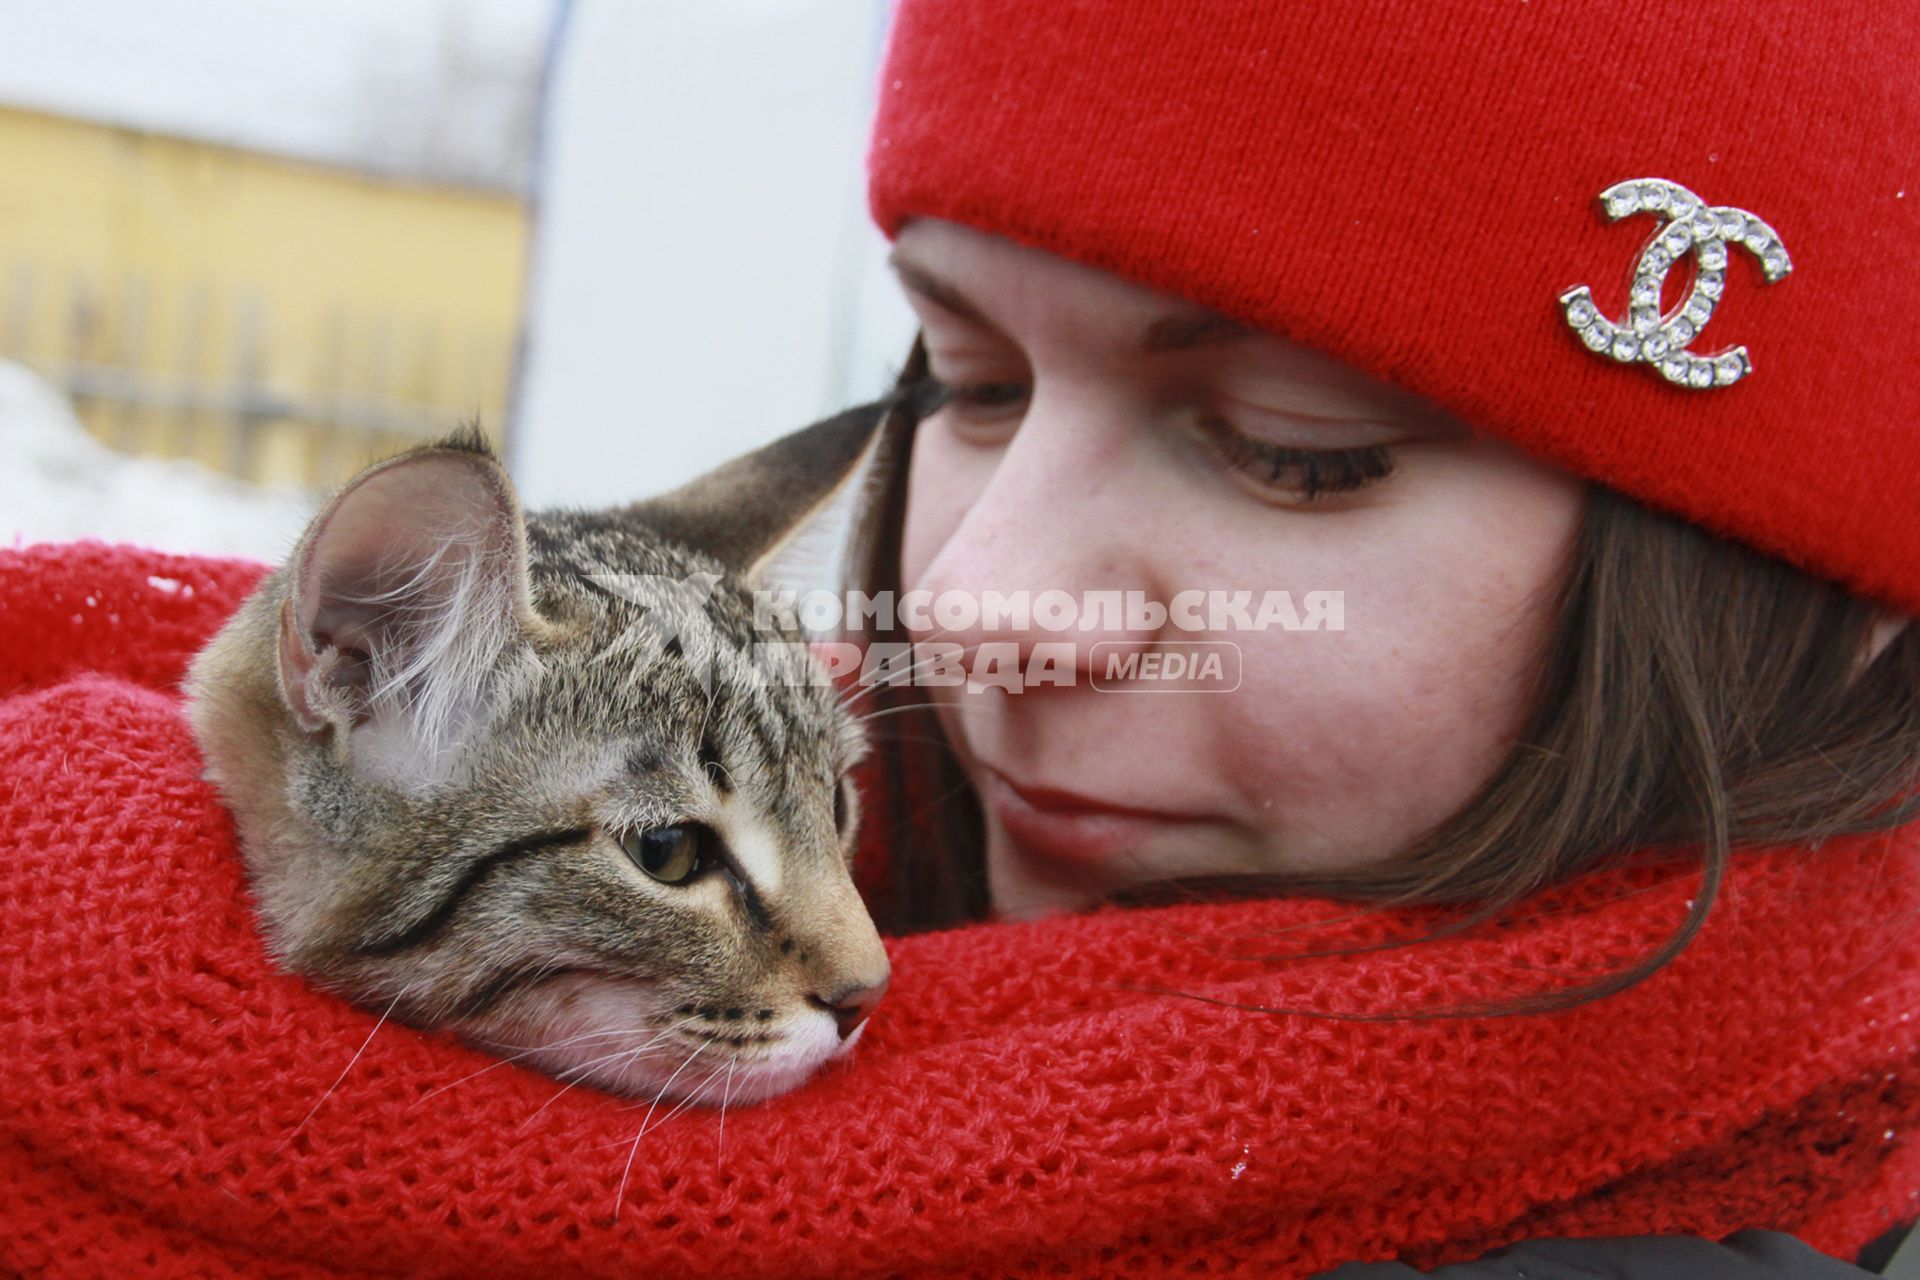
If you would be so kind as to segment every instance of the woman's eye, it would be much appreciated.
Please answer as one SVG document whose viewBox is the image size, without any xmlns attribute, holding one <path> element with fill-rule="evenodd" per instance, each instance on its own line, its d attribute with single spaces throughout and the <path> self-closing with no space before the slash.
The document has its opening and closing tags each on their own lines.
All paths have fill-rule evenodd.
<svg viewBox="0 0 1920 1280">
<path fill-rule="evenodd" d="M 704 859 L 699 827 L 695 824 L 677 824 L 670 826 L 640 831 L 626 831 L 620 837 L 621 846 L 632 861 L 649 876 L 662 883 L 679 884 L 688 881 L 703 869 Z"/>
<path fill-rule="evenodd" d="M 1222 420 L 1207 417 L 1200 424 L 1209 449 L 1226 465 L 1263 489 L 1277 492 L 1291 501 L 1310 503 L 1324 496 L 1357 490 L 1387 477 L 1395 467 L 1390 447 L 1374 445 L 1337 449 L 1314 449 L 1282 445 L 1246 434 Z M 923 417 L 948 409 L 961 421 L 991 428 L 1020 414 L 1031 392 L 1022 382 L 948 383 L 928 374 L 921 389 Z"/>
<path fill-rule="evenodd" d="M 1387 477 L 1395 467 L 1392 451 L 1384 444 L 1338 449 L 1310 449 L 1282 445 L 1254 438 L 1217 419 L 1207 419 L 1200 424 L 1209 446 L 1227 466 L 1264 488 L 1277 491 L 1293 501 L 1312 502 L 1323 495 L 1357 490 Z"/>
<path fill-rule="evenodd" d="M 971 418 L 996 418 L 1025 403 L 1029 391 L 1024 383 L 1002 382 L 948 383 L 929 375 L 926 388 L 927 400 L 926 415 L 951 407 L 959 416 Z"/>
</svg>

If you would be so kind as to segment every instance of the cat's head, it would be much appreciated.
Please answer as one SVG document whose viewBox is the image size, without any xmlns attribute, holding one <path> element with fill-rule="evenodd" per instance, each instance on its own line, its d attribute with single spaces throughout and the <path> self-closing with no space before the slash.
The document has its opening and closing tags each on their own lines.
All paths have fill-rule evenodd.
<svg viewBox="0 0 1920 1280">
<path fill-rule="evenodd" d="M 457 438 L 369 467 L 315 516 L 295 550 L 193 664 L 188 709 L 212 778 L 234 811 L 268 944 L 284 966 L 398 1020 L 442 1028 L 554 1074 L 622 1092 L 748 1101 L 786 1090 L 850 1046 L 889 978 L 886 952 L 849 876 L 856 805 L 847 773 L 864 749 L 859 725 L 793 642 L 756 627 L 747 589 L 759 569 L 853 472 L 882 412 L 874 406 L 813 426 L 662 499 L 619 511 L 523 514 L 505 470 L 475 437 Z"/>
</svg>

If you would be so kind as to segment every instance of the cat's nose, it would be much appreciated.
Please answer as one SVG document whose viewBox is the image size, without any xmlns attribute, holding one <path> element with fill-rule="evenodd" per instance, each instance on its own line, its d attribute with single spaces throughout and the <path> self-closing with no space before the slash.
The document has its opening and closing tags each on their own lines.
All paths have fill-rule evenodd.
<svg viewBox="0 0 1920 1280">
<path fill-rule="evenodd" d="M 816 1007 L 831 1013 L 836 1021 L 840 1038 L 845 1040 L 869 1017 L 888 987 L 890 978 L 882 978 L 877 984 L 844 988 L 834 992 L 810 995 L 809 1001 Z"/>
</svg>

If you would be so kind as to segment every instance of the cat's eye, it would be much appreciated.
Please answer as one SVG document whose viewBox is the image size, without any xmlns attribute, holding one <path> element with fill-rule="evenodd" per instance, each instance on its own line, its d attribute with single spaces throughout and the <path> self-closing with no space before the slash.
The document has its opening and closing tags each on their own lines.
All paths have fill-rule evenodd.
<svg viewBox="0 0 1920 1280">
<path fill-rule="evenodd" d="M 679 884 L 690 880 L 704 868 L 705 859 L 700 826 L 683 823 L 665 827 L 621 833 L 620 844 L 631 860 L 651 878 L 666 884 Z"/>
</svg>

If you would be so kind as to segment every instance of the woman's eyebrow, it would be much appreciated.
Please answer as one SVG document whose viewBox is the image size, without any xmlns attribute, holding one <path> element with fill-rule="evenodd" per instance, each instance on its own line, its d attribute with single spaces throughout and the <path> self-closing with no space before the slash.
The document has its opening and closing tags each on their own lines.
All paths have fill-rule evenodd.
<svg viewBox="0 0 1920 1280">
<path fill-rule="evenodd" d="M 904 286 L 960 318 L 987 327 L 995 327 L 960 291 L 948 282 L 922 267 L 902 257 L 896 251 L 888 257 L 888 264 L 895 272 Z"/>
<path fill-rule="evenodd" d="M 1210 309 L 1194 309 L 1170 313 L 1156 318 L 1144 329 L 1139 346 L 1143 355 L 1224 345 L 1252 337 L 1258 330 Z M 894 251 L 887 260 L 904 286 L 960 318 L 990 328 L 996 327 L 965 295 L 949 282 Z"/>
<path fill-rule="evenodd" d="M 1149 324 L 1142 338 L 1141 349 L 1143 354 L 1225 345 L 1251 338 L 1257 331 L 1253 328 L 1209 308 L 1172 313 L 1158 318 Z"/>
</svg>

